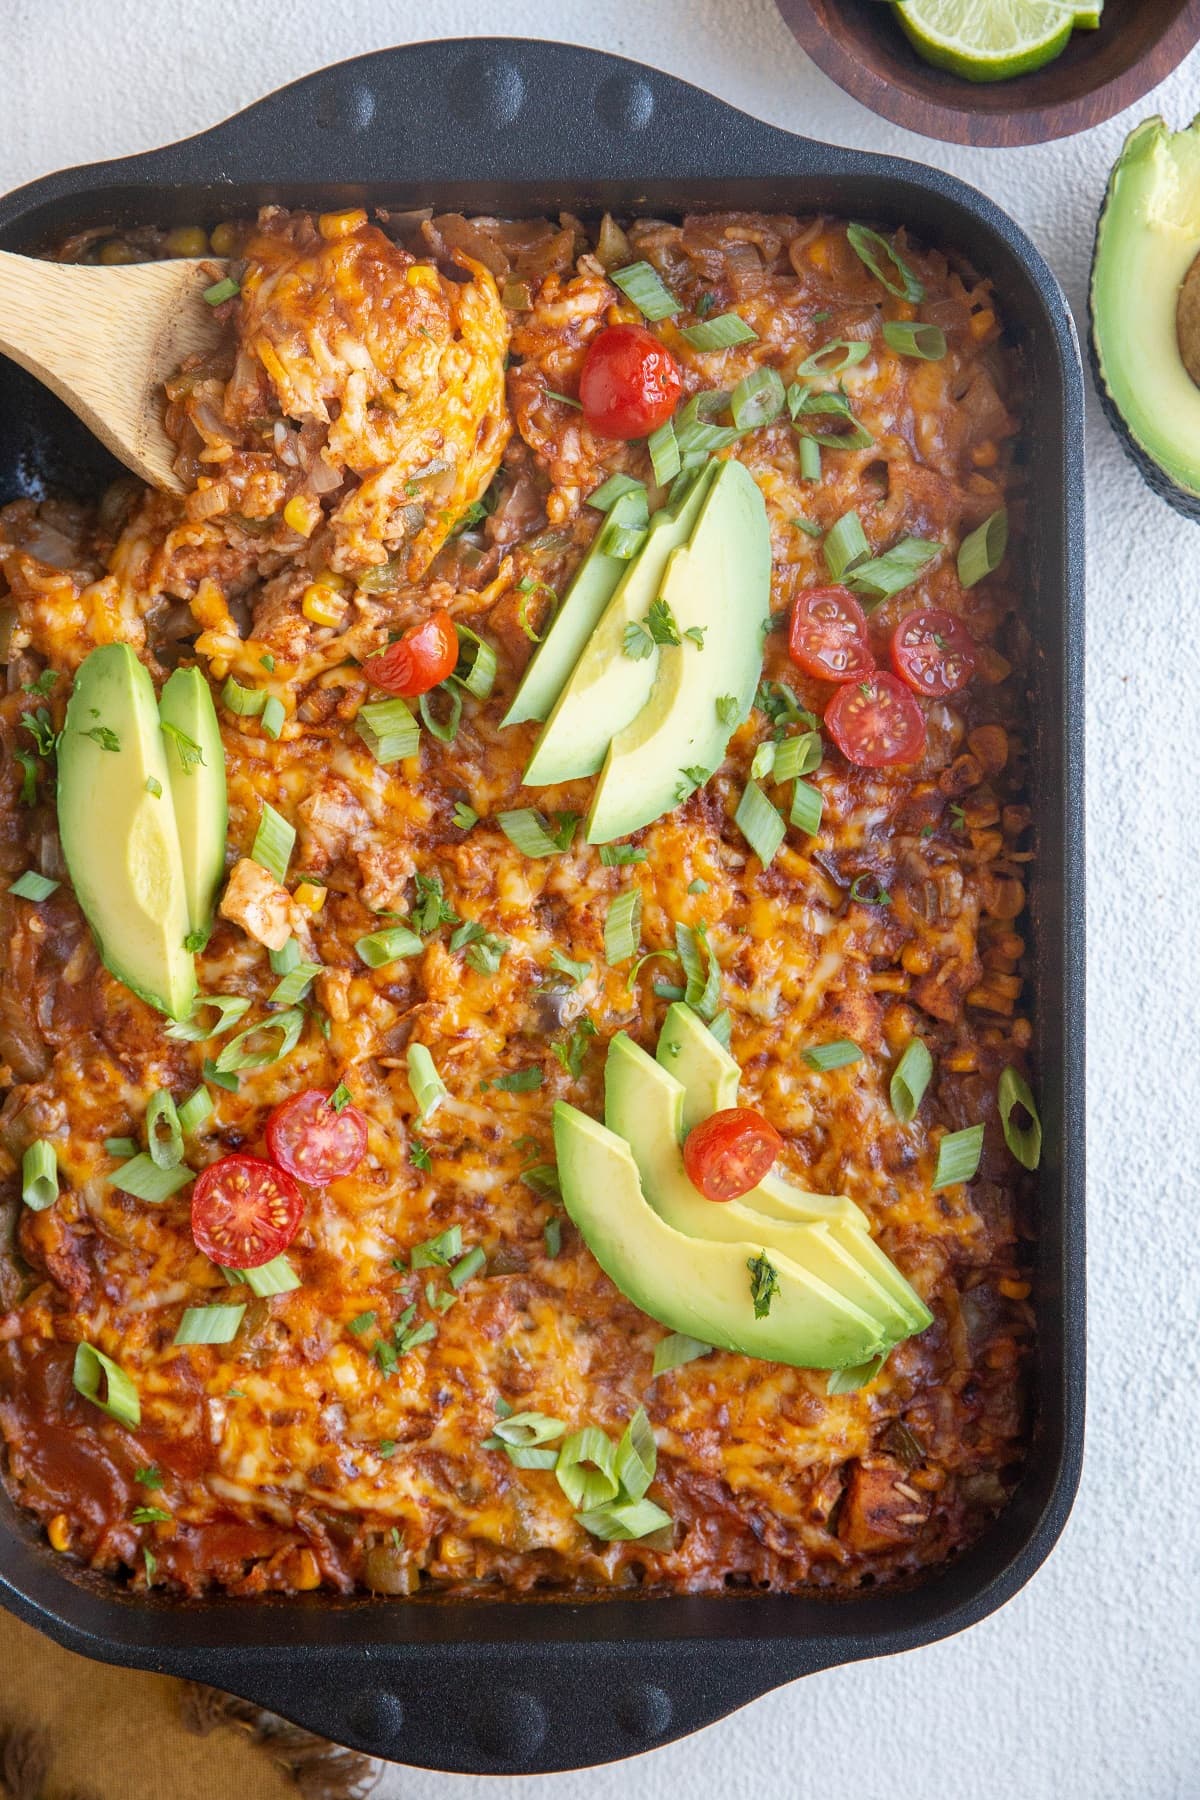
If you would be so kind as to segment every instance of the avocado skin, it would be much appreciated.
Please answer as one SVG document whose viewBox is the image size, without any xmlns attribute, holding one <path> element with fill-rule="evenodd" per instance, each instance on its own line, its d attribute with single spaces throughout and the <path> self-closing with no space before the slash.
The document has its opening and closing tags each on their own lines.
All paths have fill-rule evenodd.
<svg viewBox="0 0 1200 1800">
<path fill-rule="evenodd" d="M 175 670 L 165 683 L 159 705 L 160 719 L 178 728 L 200 746 L 204 761 L 186 769 L 173 742 L 164 743 L 183 865 L 190 932 L 207 935 L 212 929 L 216 892 L 224 878 L 228 820 L 224 749 L 210 688 L 201 670 L 193 668 Z"/>
<path fill-rule="evenodd" d="M 1094 236 L 1087 297 L 1088 323 L 1087 341 L 1088 357 L 1095 387 L 1104 414 L 1126 453 L 1149 488 L 1183 517 L 1200 523 L 1200 492 L 1193 492 L 1178 483 L 1139 442 L 1108 387 L 1103 368 L 1103 326 L 1097 301 L 1097 289 L 1104 272 L 1103 244 L 1106 221 L 1116 198 L 1117 177 L 1125 163 L 1132 141 L 1138 134 L 1156 122 L 1152 117 L 1130 131 L 1113 166 L 1098 215 Z M 1200 489 L 1200 463 L 1198 459 L 1196 486 Z"/>
<path fill-rule="evenodd" d="M 58 819 L 64 855 L 76 895 L 107 969 L 147 1004 L 177 1020 L 189 1017 L 196 995 L 195 963 L 183 944 L 188 930 L 186 893 L 171 791 L 154 688 L 148 673 L 127 644 L 112 643 L 93 650 L 77 671 L 59 747 Z M 114 734 L 116 746 L 109 749 L 90 735 L 99 729 Z"/>
</svg>

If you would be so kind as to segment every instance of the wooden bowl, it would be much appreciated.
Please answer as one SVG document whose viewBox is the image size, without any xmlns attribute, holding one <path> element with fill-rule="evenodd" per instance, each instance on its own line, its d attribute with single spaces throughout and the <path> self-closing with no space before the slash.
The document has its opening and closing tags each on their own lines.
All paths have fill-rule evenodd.
<svg viewBox="0 0 1200 1800">
<path fill-rule="evenodd" d="M 1105 0 L 1102 26 L 1096 31 L 1076 31 L 1061 56 L 1033 73 L 998 83 L 973 83 L 922 61 L 882 0 L 776 0 L 781 13 L 803 48 L 832 80 L 873 111 L 913 131 L 952 142 L 1009 147 L 1048 141 L 1091 128 L 1132 104 L 1166 77 L 1200 40 L 1200 0 Z"/>
</svg>

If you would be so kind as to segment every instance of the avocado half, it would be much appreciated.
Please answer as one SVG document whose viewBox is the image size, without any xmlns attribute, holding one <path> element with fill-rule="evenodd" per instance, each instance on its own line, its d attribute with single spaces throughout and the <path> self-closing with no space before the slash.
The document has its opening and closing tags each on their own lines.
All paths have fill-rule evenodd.
<svg viewBox="0 0 1200 1800">
<path fill-rule="evenodd" d="M 1200 250 L 1200 117 L 1184 130 L 1173 134 L 1157 115 L 1143 122 L 1129 135 L 1113 170 L 1098 223 L 1089 293 L 1090 347 L 1094 374 L 1105 412 L 1148 484 L 1182 514 L 1200 521 L 1200 389 L 1189 374 L 1180 348 L 1178 318 L 1181 291 Z"/>
</svg>

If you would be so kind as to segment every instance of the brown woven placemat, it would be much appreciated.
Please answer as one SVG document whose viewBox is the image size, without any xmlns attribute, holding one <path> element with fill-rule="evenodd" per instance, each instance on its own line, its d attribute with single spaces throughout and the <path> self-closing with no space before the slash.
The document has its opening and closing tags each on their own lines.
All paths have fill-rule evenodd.
<svg viewBox="0 0 1200 1800">
<path fill-rule="evenodd" d="M 359 1800 L 373 1789 L 379 1773 L 370 1760 L 334 1746 L 214 1690 L 163 1676 L 115 1669 L 69 1653 L 7 1614 L 0 1613 L 0 1800 L 164 1800 L 297 1800 Z"/>
</svg>

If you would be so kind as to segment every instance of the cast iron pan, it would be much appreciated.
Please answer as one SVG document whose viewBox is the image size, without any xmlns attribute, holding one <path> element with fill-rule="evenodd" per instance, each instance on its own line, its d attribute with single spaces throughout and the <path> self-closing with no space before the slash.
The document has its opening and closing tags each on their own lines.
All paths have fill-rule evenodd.
<svg viewBox="0 0 1200 1800">
<path fill-rule="evenodd" d="M 0 200 L 0 245 L 34 251 L 88 225 L 214 221 L 271 200 L 326 209 L 364 204 L 517 214 L 627 212 L 673 215 L 687 209 L 827 210 L 909 229 L 964 256 L 993 279 L 1024 364 L 1030 507 L 1029 568 L 1036 674 L 1032 700 L 1038 853 L 1032 897 L 1032 982 L 1046 1144 L 1039 1189 L 1039 1355 L 1033 1444 L 1026 1475 L 1013 1501 L 984 1540 L 915 1587 L 831 1602 L 808 1596 L 648 1597 L 599 1601 L 228 1600 L 187 1603 L 136 1597 L 53 1556 L 25 1516 L 0 1497 L 0 1601 L 68 1647 L 106 1661 L 194 1677 L 255 1700 L 329 1737 L 380 1756 L 448 1771 L 507 1773 L 565 1770 L 638 1753 L 703 1726 L 780 1684 L 836 1664 L 906 1650 L 961 1630 L 998 1608 L 1031 1576 L 1057 1539 L 1074 1498 L 1082 1448 L 1084 1399 L 1082 653 L 1083 566 L 1082 381 L 1072 323 L 1050 270 L 1020 230 L 984 197 L 932 168 L 823 146 L 762 124 L 679 80 L 603 53 L 529 40 L 469 39 L 407 46 L 354 60 L 299 81 L 204 135 L 144 156 L 54 174 Z M 0 358 L 0 500 L 54 488 L 90 491 L 115 471 L 108 458 L 50 395 Z"/>
</svg>

